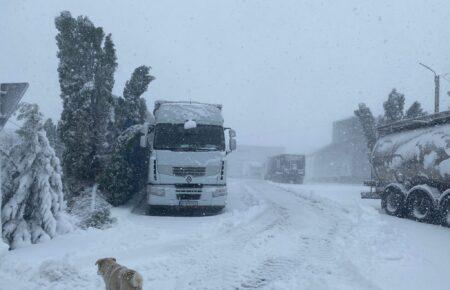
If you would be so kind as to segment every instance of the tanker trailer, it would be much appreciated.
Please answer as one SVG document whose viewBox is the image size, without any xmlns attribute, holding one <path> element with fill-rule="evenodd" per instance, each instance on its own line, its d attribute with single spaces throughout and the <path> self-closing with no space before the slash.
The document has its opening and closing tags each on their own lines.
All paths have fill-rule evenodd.
<svg viewBox="0 0 450 290">
<path fill-rule="evenodd" d="M 371 156 L 372 174 L 372 181 L 366 181 L 365 185 L 370 186 L 370 192 L 361 193 L 362 198 L 373 198 L 381 199 L 382 208 L 387 214 L 400 217 L 407 217 L 424 222 L 440 222 L 450 227 L 450 111 L 439 113 L 415 119 L 406 120 L 383 126 L 377 128 L 379 137 L 375 145 Z"/>
</svg>

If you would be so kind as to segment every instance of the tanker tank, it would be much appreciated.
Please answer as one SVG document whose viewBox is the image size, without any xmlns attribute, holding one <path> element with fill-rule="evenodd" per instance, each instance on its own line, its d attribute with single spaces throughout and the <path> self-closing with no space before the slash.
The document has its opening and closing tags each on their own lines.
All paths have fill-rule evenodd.
<svg viewBox="0 0 450 290">
<path fill-rule="evenodd" d="M 386 213 L 400 217 L 407 216 L 419 221 L 437 221 L 442 222 L 446 225 L 450 225 L 450 111 L 439 113 L 415 119 L 406 120 L 379 127 L 378 131 L 379 137 L 375 145 L 371 156 L 372 174 L 372 180 L 365 183 L 371 187 L 370 192 L 361 193 L 362 198 L 379 198 Z"/>
</svg>

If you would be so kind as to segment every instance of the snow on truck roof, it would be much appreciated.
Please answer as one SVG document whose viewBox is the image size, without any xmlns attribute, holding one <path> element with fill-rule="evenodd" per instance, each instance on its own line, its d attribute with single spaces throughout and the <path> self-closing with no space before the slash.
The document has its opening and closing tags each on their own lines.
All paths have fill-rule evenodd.
<svg viewBox="0 0 450 290">
<path fill-rule="evenodd" d="M 174 102 L 170 101 L 156 101 L 155 104 L 154 114 L 156 123 L 166 123 L 177 124 L 184 123 L 191 120 L 199 124 L 214 125 L 223 126 L 224 121 L 221 110 L 223 105 L 201 103 L 197 102 L 181 101 Z"/>
</svg>

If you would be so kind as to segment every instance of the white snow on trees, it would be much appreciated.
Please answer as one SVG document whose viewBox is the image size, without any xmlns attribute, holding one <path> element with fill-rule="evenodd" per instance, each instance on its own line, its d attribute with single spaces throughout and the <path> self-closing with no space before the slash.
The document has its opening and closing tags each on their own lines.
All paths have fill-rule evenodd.
<svg viewBox="0 0 450 290">
<path fill-rule="evenodd" d="M 14 164 L 10 169 L 8 186 L 3 202 L 2 214 L 3 230 L 3 237 L 10 245 L 12 249 L 31 243 L 39 243 L 71 230 L 72 226 L 70 219 L 65 213 L 65 203 L 63 197 L 60 162 L 53 149 L 50 145 L 43 127 L 43 118 L 36 104 L 23 104 L 20 109 L 18 119 L 23 121 L 23 125 L 17 132 L 20 138 L 20 143 L 11 148 L 10 159 Z"/>
</svg>

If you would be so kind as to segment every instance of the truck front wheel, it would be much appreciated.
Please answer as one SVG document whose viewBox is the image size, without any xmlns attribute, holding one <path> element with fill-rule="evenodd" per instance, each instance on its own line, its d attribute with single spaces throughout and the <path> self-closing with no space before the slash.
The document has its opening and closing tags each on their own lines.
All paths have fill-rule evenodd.
<svg viewBox="0 0 450 290">
<path fill-rule="evenodd" d="M 434 214 L 434 208 L 433 201 L 428 194 L 420 190 L 416 190 L 409 194 L 407 205 L 408 216 L 419 222 L 429 222 L 433 220 Z"/>
<path fill-rule="evenodd" d="M 383 210 L 389 215 L 394 216 L 401 217 L 403 216 L 404 208 L 404 197 L 403 193 L 399 190 L 394 188 L 387 188 L 384 192 L 381 203 L 382 205 Z"/>
</svg>

